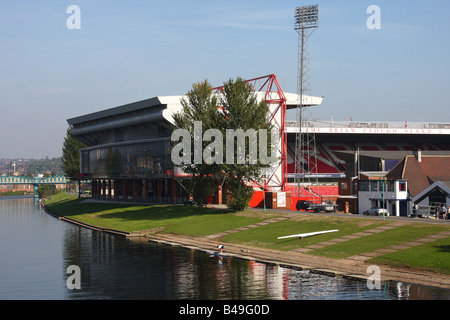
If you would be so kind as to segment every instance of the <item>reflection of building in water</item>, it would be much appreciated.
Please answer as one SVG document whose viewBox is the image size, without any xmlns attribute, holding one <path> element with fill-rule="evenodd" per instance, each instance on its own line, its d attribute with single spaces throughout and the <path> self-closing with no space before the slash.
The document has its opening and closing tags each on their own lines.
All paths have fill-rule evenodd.
<svg viewBox="0 0 450 320">
<path fill-rule="evenodd" d="M 192 251 L 190 258 L 191 263 L 173 264 L 173 288 L 175 296 L 188 299 L 222 299 L 226 298 L 237 299 L 284 299 L 288 298 L 289 282 L 289 277 L 286 277 L 286 269 L 251 261 L 228 258 L 208 257 L 205 253 Z M 202 260 L 206 257 L 207 261 Z"/>
<path fill-rule="evenodd" d="M 189 299 L 200 299 L 198 289 L 200 287 L 195 285 L 199 280 L 198 278 L 199 274 L 198 270 L 198 266 L 195 262 L 194 255 L 195 257 L 195 251 L 191 251 L 189 257 L 189 263 L 177 263 L 173 264 L 174 285 L 172 285 L 172 289 L 177 297 Z"/>
<path fill-rule="evenodd" d="M 251 274 L 252 272 L 254 283 L 258 284 L 265 289 L 268 299 L 288 299 L 289 295 L 289 280 L 288 269 L 282 268 L 278 266 L 274 265 L 267 264 L 251 261 L 249 262 L 250 270 Z"/>
<path fill-rule="evenodd" d="M 430 288 L 422 286 L 413 285 L 399 282 L 392 284 L 394 293 L 396 298 L 400 300 L 434 300 L 443 299 L 447 300 L 449 299 L 445 296 L 448 295 L 448 290 L 442 289 L 437 289 L 434 291 L 430 291 Z M 440 292 L 442 293 L 442 297 L 439 297 L 438 294 Z"/>
</svg>

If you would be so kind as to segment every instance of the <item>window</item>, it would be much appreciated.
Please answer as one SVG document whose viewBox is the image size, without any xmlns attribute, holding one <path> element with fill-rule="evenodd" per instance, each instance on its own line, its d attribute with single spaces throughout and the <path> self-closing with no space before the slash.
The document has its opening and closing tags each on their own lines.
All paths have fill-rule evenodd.
<svg viewBox="0 0 450 320">
<path fill-rule="evenodd" d="M 83 162 L 83 173 L 90 173 L 95 177 L 116 177 L 123 176 L 131 178 L 136 177 L 143 178 L 162 177 L 166 177 L 169 171 L 173 170 L 173 165 L 170 159 L 169 144 L 168 140 L 152 141 L 139 143 L 121 144 L 111 147 L 100 147 L 87 150 L 83 150 L 82 156 Z"/>
<path fill-rule="evenodd" d="M 388 181 L 387 184 L 387 191 L 389 191 L 393 192 L 394 190 L 394 181 Z"/>
<path fill-rule="evenodd" d="M 359 181 L 358 184 L 358 190 L 361 191 L 369 191 L 369 181 Z"/>
<path fill-rule="evenodd" d="M 371 191 L 378 191 L 378 181 L 370 181 L 371 189 Z"/>
<path fill-rule="evenodd" d="M 406 182 L 399 182 L 399 192 L 403 192 L 406 191 Z"/>
</svg>

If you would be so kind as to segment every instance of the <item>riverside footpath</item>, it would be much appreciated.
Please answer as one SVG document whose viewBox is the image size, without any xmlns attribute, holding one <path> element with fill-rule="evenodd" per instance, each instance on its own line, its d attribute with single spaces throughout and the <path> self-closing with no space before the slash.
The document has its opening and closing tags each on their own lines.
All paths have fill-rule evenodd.
<svg viewBox="0 0 450 320">
<path fill-rule="evenodd" d="M 368 262 L 371 258 L 398 251 L 407 249 L 450 237 L 450 223 L 445 221 L 424 221 L 425 219 L 416 220 L 400 217 L 390 217 L 391 224 L 336 238 L 301 248 L 288 251 L 276 250 L 240 244 L 227 243 L 221 238 L 226 235 L 294 218 L 296 215 L 315 214 L 303 212 L 299 213 L 292 211 L 273 210 L 273 212 L 283 212 L 282 216 L 243 227 L 230 230 L 219 233 L 201 237 L 167 234 L 160 233 L 147 235 L 150 241 L 168 245 L 184 247 L 193 250 L 208 251 L 216 251 L 220 244 L 224 245 L 224 254 L 233 257 L 255 261 L 300 270 L 307 270 L 312 273 L 322 274 L 334 277 L 343 277 L 356 280 L 367 281 L 373 274 L 370 268 L 374 264 Z M 322 257 L 310 254 L 312 251 L 343 242 L 394 229 L 417 221 L 431 223 L 449 224 L 447 230 L 434 234 L 397 244 L 341 259 Z M 438 273 L 380 265 L 381 283 L 394 281 L 440 288 L 450 289 L 450 275 Z M 351 219 L 363 218 L 357 215 L 337 214 L 326 214 L 331 215 L 345 216 Z M 373 217 L 373 219 L 383 219 L 380 217 Z"/>
</svg>

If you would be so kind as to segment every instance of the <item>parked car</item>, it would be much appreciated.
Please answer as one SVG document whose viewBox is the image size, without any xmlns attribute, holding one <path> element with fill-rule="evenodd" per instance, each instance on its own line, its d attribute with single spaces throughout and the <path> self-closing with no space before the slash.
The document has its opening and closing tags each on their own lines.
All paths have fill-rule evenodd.
<svg viewBox="0 0 450 320">
<path fill-rule="evenodd" d="M 302 210 L 307 211 L 311 210 L 315 212 L 335 212 L 336 210 L 336 205 L 331 203 L 316 203 L 304 200 L 298 200 L 296 204 L 296 207 L 297 211 Z"/>
<path fill-rule="evenodd" d="M 296 204 L 296 207 L 297 211 L 302 210 L 308 210 L 310 208 L 311 204 L 311 202 L 304 200 L 298 200 Z"/>
<path fill-rule="evenodd" d="M 190 199 L 188 200 L 187 200 L 184 202 L 184 206 L 188 205 L 193 206 L 193 205 L 197 205 L 198 204 L 194 201 Z"/>
<path fill-rule="evenodd" d="M 389 213 L 387 209 L 379 208 L 377 207 L 373 207 L 363 213 L 366 215 L 376 215 L 374 216 L 382 215 L 389 216 Z"/>
</svg>

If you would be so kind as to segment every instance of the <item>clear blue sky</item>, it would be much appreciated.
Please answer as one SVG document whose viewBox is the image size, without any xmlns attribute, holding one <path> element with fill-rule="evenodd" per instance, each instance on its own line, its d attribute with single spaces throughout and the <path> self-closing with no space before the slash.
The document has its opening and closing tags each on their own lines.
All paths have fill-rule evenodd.
<svg viewBox="0 0 450 320">
<path fill-rule="evenodd" d="M 314 116 L 322 120 L 347 120 L 350 115 L 354 121 L 449 121 L 448 111 L 450 102 L 450 2 L 445 0 L 423 1 L 376 0 L 318 1 L 263 0 L 215 1 L 205 0 L 199 1 L 51 0 L 21 1 L 0 1 L 0 157 L 60 157 L 67 124 L 65 119 L 160 95 L 185 94 L 194 82 L 207 79 L 214 85 L 220 85 L 226 80 L 240 76 L 246 79 L 275 73 L 285 92 L 297 92 L 297 34 L 293 28 L 295 7 L 319 3 L 320 25 L 310 39 L 312 92 L 325 98 L 324 103 L 314 111 Z M 81 30 L 70 30 L 66 27 L 67 9 L 73 3 L 81 8 Z M 369 30 L 366 26 L 368 6 L 375 4 L 381 8 L 381 30 Z"/>
</svg>

